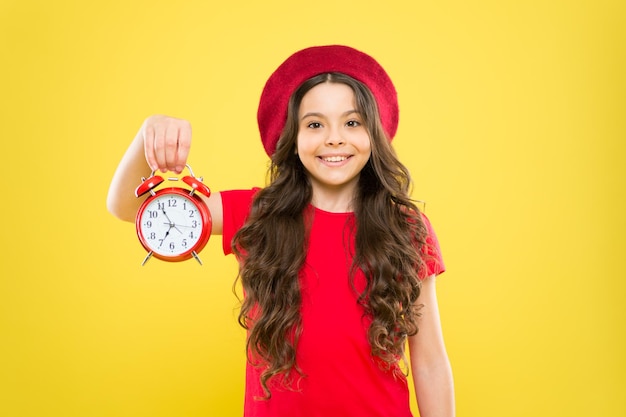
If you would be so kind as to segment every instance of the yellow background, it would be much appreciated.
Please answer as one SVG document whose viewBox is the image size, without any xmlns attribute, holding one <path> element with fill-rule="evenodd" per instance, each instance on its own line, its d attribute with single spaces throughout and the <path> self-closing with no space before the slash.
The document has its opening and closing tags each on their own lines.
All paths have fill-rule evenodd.
<svg viewBox="0 0 626 417">
<path fill-rule="evenodd" d="M 215 237 L 201 254 L 204 263 L 168 264 L 154 260 L 140 267 L 145 253 L 137 241 L 133 225 L 115 220 L 105 209 L 107 187 L 116 164 L 146 115 L 161 113 L 188 118 L 195 129 L 190 164 L 213 190 L 263 185 L 267 161 L 256 132 L 256 105 L 264 82 L 274 68 L 293 51 L 313 44 L 344 43 L 367 51 L 387 68 L 399 92 L 401 123 L 394 145 L 415 177 L 414 197 L 427 201 L 426 211 L 438 232 L 448 269 L 438 285 L 445 337 L 456 378 L 458 416 L 625 416 L 626 377 L 624 232 L 626 140 L 625 9 L 623 1 L 460 1 L 203 1 L 4 1 L 0 4 L 1 154 L 2 164 L 0 298 L 0 416 L 137 416 L 241 416 L 244 374 L 244 335 L 236 323 L 237 300 L 231 292 L 236 270 L 234 259 L 222 256 L 220 239 Z"/>
</svg>

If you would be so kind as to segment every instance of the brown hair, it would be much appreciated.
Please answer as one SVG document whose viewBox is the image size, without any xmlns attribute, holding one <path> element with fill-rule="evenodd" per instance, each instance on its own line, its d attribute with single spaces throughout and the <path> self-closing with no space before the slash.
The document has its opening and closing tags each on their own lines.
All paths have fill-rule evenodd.
<svg viewBox="0 0 626 417">
<path fill-rule="evenodd" d="M 326 82 L 347 84 L 354 91 L 357 110 L 362 116 L 371 141 L 371 157 L 361 172 L 353 205 L 356 225 L 355 248 L 352 270 L 361 269 L 366 276 L 366 287 L 356 300 L 372 320 L 367 334 L 373 353 L 383 366 L 390 368 L 403 356 L 406 337 L 417 333 L 418 308 L 415 303 L 420 293 L 419 272 L 425 265 L 418 249 L 424 245 L 427 232 L 416 207 L 409 197 L 411 180 L 408 170 L 398 159 L 382 128 L 375 99 L 369 89 L 359 81 L 341 73 L 325 73 L 307 80 L 294 92 L 289 103 L 287 120 L 268 171 L 269 185 L 256 194 L 247 223 L 233 237 L 233 250 L 240 260 L 239 278 L 245 295 L 239 316 L 239 323 L 248 330 L 247 347 L 249 360 L 253 365 L 262 366 L 261 383 L 267 398 L 271 396 L 267 381 L 276 376 L 288 387 L 291 370 L 304 375 L 297 365 L 295 352 L 301 328 L 299 273 L 306 258 L 308 225 L 304 213 L 311 200 L 312 190 L 307 173 L 295 152 L 298 132 L 298 110 L 303 97 L 312 87 Z"/>
</svg>

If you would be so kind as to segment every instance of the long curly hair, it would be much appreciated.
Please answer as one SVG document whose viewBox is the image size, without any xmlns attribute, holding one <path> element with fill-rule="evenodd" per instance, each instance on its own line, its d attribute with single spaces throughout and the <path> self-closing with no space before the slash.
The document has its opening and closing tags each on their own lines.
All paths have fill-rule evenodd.
<svg viewBox="0 0 626 417">
<path fill-rule="evenodd" d="M 410 198 L 411 177 L 406 167 L 399 161 L 382 128 L 375 99 L 369 89 L 359 81 L 340 73 L 325 73 L 307 80 L 294 92 L 289 103 L 287 121 L 268 169 L 269 185 L 256 194 L 247 223 L 234 235 L 232 249 L 240 261 L 239 278 L 244 294 L 238 322 L 248 331 L 247 344 L 248 359 L 253 365 L 262 367 L 261 384 L 268 399 L 272 396 L 267 382 L 274 377 L 288 388 L 293 370 L 300 376 L 305 376 L 296 362 L 296 348 L 301 331 L 299 274 L 306 258 L 309 224 L 305 211 L 312 199 L 312 187 L 306 171 L 296 154 L 299 107 L 303 97 L 313 87 L 322 83 L 344 83 L 354 91 L 357 110 L 362 116 L 371 141 L 371 157 L 361 172 L 353 205 L 356 232 L 351 277 L 352 287 L 355 270 L 362 270 L 366 278 L 366 288 L 355 298 L 371 321 L 368 333 L 371 350 L 381 366 L 391 369 L 404 355 L 404 347 L 407 337 L 417 333 L 419 308 L 416 304 L 420 291 L 419 275 L 425 264 L 421 249 L 426 243 L 427 230 L 416 206 Z"/>
</svg>

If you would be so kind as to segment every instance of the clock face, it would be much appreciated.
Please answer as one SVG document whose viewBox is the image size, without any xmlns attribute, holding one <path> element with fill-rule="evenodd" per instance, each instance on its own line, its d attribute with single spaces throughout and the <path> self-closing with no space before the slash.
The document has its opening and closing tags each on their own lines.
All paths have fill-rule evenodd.
<svg viewBox="0 0 626 417">
<path fill-rule="evenodd" d="M 201 249 L 206 240 L 211 227 L 210 220 L 198 207 L 197 196 L 190 196 L 185 190 L 179 189 L 160 190 L 160 191 L 146 201 L 138 213 L 137 228 L 140 240 L 147 250 L 152 251 L 155 255 L 166 259 L 180 257 Z"/>
</svg>

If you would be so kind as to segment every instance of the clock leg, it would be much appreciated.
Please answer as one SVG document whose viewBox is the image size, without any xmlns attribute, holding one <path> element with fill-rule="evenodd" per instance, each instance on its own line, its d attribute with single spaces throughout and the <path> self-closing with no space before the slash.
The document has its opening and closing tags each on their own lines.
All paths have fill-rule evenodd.
<svg viewBox="0 0 626 417">
<path fill-rule="evenodd" d="M 204 265 L 203 264 L 198 255 L 195 251 L 192 251 L 192 256 L 198 261 L 200 265 Z"/>
<path fill-rule="evenodd" d="M 151 250 L 146 257 L 144 259 L 141 265 L 142 266 L 144 266 L 151 257 L 153 253 Z"/>
</svg>

